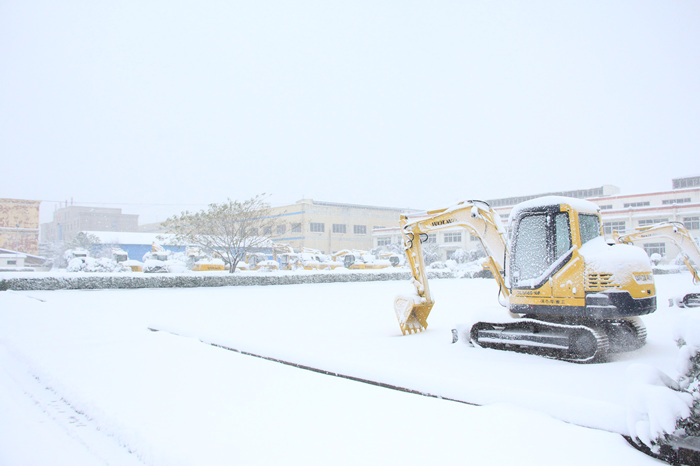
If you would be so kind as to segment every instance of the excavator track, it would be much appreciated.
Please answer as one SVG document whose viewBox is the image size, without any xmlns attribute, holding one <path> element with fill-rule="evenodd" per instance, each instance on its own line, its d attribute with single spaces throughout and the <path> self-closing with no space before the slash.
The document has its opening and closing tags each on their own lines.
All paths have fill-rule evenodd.
<svg viewBox="0 0 700 466">
<path fill-rule="evenodd" d="M 646 344 L 647 331 L 641 319 L 634 317 L 572 324 L 560 322 L 546 321 L 526 315 L 521 321 L 503 323 L 479 322 L 472 327 L 470 334 L 471 342 L 481 347 L 535 354 L 564 361 L 584 363 L 602 361 L 610 354 L 637 350 Z"/>
<path fill-rule="evenodd" d="M 603 361 L 611 349 L 607 333 L 601 328 L 584 325 L 550 322 L 529 318 L 524 318 L 516 322 L 500 323 L 480 322 L 472 326 L 470 334 L 471 342 L 480 347 L 534 354 L 555 359 L 572 362 L 585 363 Z"/>
<path fill-rule="evenodd" d="M 687 293 L 679 302 L 679 307 L 700 307 L 700 293 Z"/>
<path fill-rule="evenodd" d="M 631 317 L 620 319 L 602 321 L 601 326 L 608 336 L 610 344 L 610 352 L 615 353 L 631 351 L 641 348 L 646 344 L 647 332 L 646 328 L 641 319 L 637 317 Z"/>
</svg>

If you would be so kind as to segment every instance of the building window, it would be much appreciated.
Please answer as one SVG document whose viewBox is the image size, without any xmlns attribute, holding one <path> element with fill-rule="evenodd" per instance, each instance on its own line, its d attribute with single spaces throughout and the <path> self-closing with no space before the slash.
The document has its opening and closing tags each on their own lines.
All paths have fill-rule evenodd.
<svg viewBox="0 0 700 466">
<path fill-rule="evenodd" d="M 696 230 L 700 229 L 700 217 L 687 217 L 683 218 L 683 223 L 686 229 L 691 230 Z"/>
<path fill-rule="evenodd" d="M 272 227 L 268 226 L 265 226 L 263 230 L 263 236 L 271 236 L 272 232 Z"/>
<path fill-rule="evenodd" d="M 344 224 L 333 224 L 332 229 L 333 227 L 333 233 L 340 234 L 345 234 L 346 232 L 346 225 Z"/>
<path fill-rule="evenodd" d="M 689 203 L 691 202 L 691 198 L 685 198 L 681 199 L 672 199 L 662 200 L 662 204 L 665 205 L 681 204 L 685 203 Z"/>
<path fill-rule="evenodd" d="M 604 222 L 603 225 L 604 234 L 611 235 L 615 231 L 620 232 L 624 232 L 626 229 L 626 222 L 622 221 L 612 221 L 610 222 Z"/>
<path fill-rule="evenodd" d="M 611 205 L 601 205 L 600 208 L 602 210 L 610 210 L 614 207 Z"/>
<path fill-rule="evenodd" d="M 665 257 L 665 243 L 648 243 L 643 245 L 643 248 L 650 258 L 653 254 L 658 254 Z"/>
<path fill-rule="evenodd" d="M 301 223 L 293 223 L 291 227 L 291 232 L 294 233 L 299 233 L 302 231 L 302 227 Z"/>
<path fill-rule="evenodd" d="M 428 234 L 425 243 L 430 244 L 436 244 L 437 242 L 437 235 L 435 234 Z"/>
<path fill-rule="evenodd" d="M 652 225 L 665 222 L 668 222 L 668 219 L 645 219 L 643 220 L 639 220 L 638 223 L 639 227 L 649 226 Z"/>
<path fill-rule="evenodd" d="M 461 242 L 462 238 L 461 232 L 449 232 L 444 234 L 444 242 L 447 243 L 457 243 Z"/>
<path fill-rule="evenodd" d="M 377 246 L 387 246 L 391 244 L 391 237 L 378 237 L 377 240 Z"/>
<path fill-rule="evenodd" d="M 282 224 L 277 226 L 277 234 L 280 235 L 284 235 L 286 232 L 286 225 Z"/>
<path fill-rule="evenodd" d="M 354 225 L 354 234 L 359 235 L 363 235 L 367 234 L 367 226 L 365 225 Z"/>
<path fill-rule="evenodd" d="M 319 232 L 321 233 L 325 231 L 325 225 L 326 224 L 322 223 L 311 222 L 310 225 L 310 231 L 313 232 Z"/>
<path fill-rule="evenodd" d="M 624 208 L 639 207 L 651 206 L 649 201 L 645 201 L 643 202 L 636 202 L 626 203 L 624 204 Z"/>
</svg>

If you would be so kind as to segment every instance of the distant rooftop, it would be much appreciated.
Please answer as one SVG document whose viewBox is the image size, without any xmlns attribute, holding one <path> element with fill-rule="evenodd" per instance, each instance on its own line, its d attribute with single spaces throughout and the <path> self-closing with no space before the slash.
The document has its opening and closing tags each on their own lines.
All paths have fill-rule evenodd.
<svg viewBox="0 0 700 466">
<path fill-rule="evenodd" d="M 493 208 L 500 207 L 512 206 L 531 199 L 546 196 L 563 196 L 582 199 L 610 196 L 618 194 L 620 191 L 618 187 L 610 185 L 606 185 L 595 188 L 574 190 L 570 191 L 553 192 L 516 197 L 512 197 L 488 200 L 486 202 Z"/>
<path fill-rule="evenodd" d="M 143 244 L 147 245 L 156 242 L 166 245 L 170 245 L 175 244 L 174 236 L 172 235 L 162 233 L 140 232 L 126 232 L 104 231 L 85 231 L 86 234 L 93 235 L 99 239 L 101 244 L 115 244 L 119 245 L 132 244 Z"/>
<path fill-rule="evenodd" d="M 679 189 L 695 187 L 700 187 L 700 176 L 694 176 L 692 177 L 677 178 L 672 180 L 673 185 L 673 189 Z"/>
<path fill-rule="evenodd" d="M 410 211 L 416 209 L 408 209 L 391 207 L 387 207 L 364 205 L 357 204 L 339 203 L 320 201 L 316 201 L 312 199 L 303 199 L 298 201 L 297 200 L 297 204 L 309 204 L 321 206 L 337 207 L 354 208 L 362 209 L 381 210 L 387 210 L 399 212 L 403 212 Z"/>
</svg>

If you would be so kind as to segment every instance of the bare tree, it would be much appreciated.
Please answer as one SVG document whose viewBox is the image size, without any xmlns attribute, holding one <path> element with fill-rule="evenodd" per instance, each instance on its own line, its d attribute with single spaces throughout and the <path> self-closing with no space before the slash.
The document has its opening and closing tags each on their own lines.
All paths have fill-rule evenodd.
<svg viewBox="0 0 700 466">
<path fill-rule="evenodd" d="M 101 243 L 100 239 L 95 235 L 90 233 L 82 232 L 78 232 L 75 236 L 68 244 L 68 248 L 81 248 L 90 251 L 97 245 Z"/>
<path fill-rule="evenodd" d="M 230 274 L 234 272 L 239 263 L 254 248 L 273 247 L 270 237 L 273 231 L 274 221 L 270 214 L 270 205 L 264 200 L 266 195 L 262 194 L 245 201 L 234 201 L 230 199 L 226 202 L 219 204 L 210 204 L 207 209 L 194 213 L 187 211 L 167 219 L 163 225 L 179 244 L 199 247 L 204 251 L 214 257 L 219 257 L 228 265 Z"/>
</svg>

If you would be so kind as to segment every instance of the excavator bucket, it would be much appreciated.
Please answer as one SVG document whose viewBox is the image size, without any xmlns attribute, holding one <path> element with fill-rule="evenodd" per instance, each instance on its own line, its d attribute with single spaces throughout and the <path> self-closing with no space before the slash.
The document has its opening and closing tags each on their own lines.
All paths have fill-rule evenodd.
<svg viewBox="0 0 700 466">
<path fill-rule="evenodd" d="M 418 296 L 406 296 L 402 295 L 396 297 L 394 304 L 394 308 L 401 330 L 404 335 L 408 334 L 421 332 L 427 328 L 427 318 L 435 302 L 425 300 L 425 299 Z"/>
</svg>

